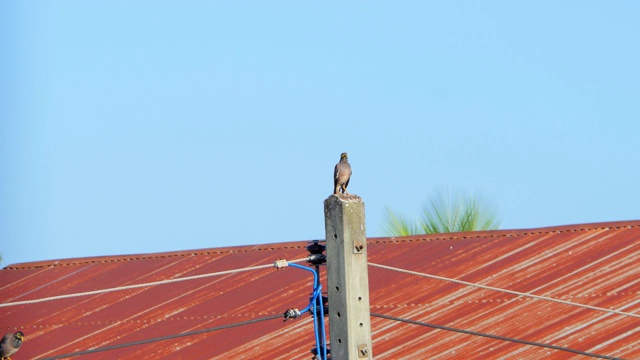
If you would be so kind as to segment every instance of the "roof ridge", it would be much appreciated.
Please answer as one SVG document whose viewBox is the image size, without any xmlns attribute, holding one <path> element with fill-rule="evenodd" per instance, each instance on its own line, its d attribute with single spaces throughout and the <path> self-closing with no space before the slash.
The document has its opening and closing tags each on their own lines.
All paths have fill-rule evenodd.
<svg viewBox="0 0 640 360">
<path fill-rule="evenodd" d="M 169 252 L 164 252 L 144 254 L 102 256 L 39 261 L 33 262 L 21 263 L 10 265 L 1 270 L 21 270 L 41 268 L 46 267 L 69 266 L 102 263 L 112 263 L 141 260 L 148 260 L 166 258 L 204 255 L 221 254 L 227 254 L 240 252 L 263 251 L 270 251 L 278 249 L 301 249 L 303 246 L 291 244 L 300 243 L 300 241 L 295 242 L 289 242 L 253 245 L 216 248 L 209 248 L 193 250 L 185 250 Z"/>
<path fill-rule="evenodd" d="M 427 234 L 406 236 L 367 238 L 374 243 L 385 243 L 390 241 L 397 242 L 429 241 L 436 240 L 442 241 L 475 238 L 500 238 L 538 234 L 563 233 L 569 232 L 588 231 L 628 228 L 636 228 L 640 227 L 640 220 L 635 220 L 631 221 L 609 222 L 566 225 L 525 229 L 515 229 L 474 231 L 449 233 Z"/>
<path fill-rule="evenodd" d="M 23 270 L 47 267 L 84 265 L 88 264 L 157 259 L 163 258 L 220 254 L 227 254 L 239 252 L 262 251 L 268 251 L 278 249 L 300 249 L 311 240 L 298 241 L 238 246 L 175 251 L 143 254 L 103 256 L 50 260 L 13 264 L 0 270 Z M 366 237 L 370 243 L 429 241 L 435 240 L 439 241 L 456 240 L 474 238 L 500 238 L 531 235 L 535 233 L 542 234 L 612 229 L 640 227 L 640 220 L 592 223 L 524 229 L 493 230 L 439 234 L 429 234 L 393 237 Z"/>
</svg>

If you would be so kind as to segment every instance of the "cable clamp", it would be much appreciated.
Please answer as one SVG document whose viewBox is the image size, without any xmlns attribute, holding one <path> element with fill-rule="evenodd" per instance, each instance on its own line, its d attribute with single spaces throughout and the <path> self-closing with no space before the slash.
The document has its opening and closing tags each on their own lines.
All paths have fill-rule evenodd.
<svg viewBox="0 0 640 360">
<path fill-rule="evenodd" d="M 326 256 L 323 254 L 310 254 L 307 259 L 309 259 L 306 261 L 314 265 L 320 265 L 326 263 Z"/>
<path fill-rule="evenodd" d="M 288 262 L 286 260 L 282 259 L 283 260 L 276 260 L 274 263 L 274 267 L 278 270 L 288 266 Z"/>
<path fill-rule="evenodd" d="M 284 320 L 282 321 L 286 321 L 289 319 L 295 319 L 301 316 L 301 312 L 297 309 L 296 308 L 292 308 L 287 310 L 286 310 L 283 315 L 284 315 Z"/>
</svg>

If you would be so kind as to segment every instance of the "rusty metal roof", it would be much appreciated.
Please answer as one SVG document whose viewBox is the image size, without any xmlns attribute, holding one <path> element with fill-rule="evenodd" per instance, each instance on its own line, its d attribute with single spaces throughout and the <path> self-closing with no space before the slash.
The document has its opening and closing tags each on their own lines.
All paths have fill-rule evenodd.
<svg viewBox="0 0 640 360">
<path fill-rule="evenodd" d="M 12 359 L 38 359 L 139 342 L 135 345 L 83 355 L 78 359 L 156 359 L 168 357 L 175 359 L 306 359 L 314 345 L 312 320 L 309 316 L 285 322 L 274 317 L 293 307 L 304 308 L 310 295 L 312 278 L 305 272 L 290 268 L 279 270 L 267 268 L 174 283 L 16 306 L 0 307 L 0 333 L 21 329 L 27 335 L 23 347 Z M 640 315 L 640 220 L 522 230 L 506 230 L 390 238 L 369 238 L 368 248 L 369 262 L 392 267 Z M 640 359 L 640 318 L 616 314 L 543 300 L 533 299 L 382 268 L 369 266 L 371 313 L 482 333 L 559 346 L 586 352 L 627 359 Z M 117 256 L 49 261 L 11 265 L 0 271 L 0 304 L 164 280 L 273 263 L 277 259 L 300 259 L 307 255 L 306 242 L 285 243 L 127 256 Z M 376 359 L 574 359 L 583 359 L 587 357 L 568 352 L 427 327 L 386 318 L 372 317 L 373 354 Z M 176 338 L 171 335 L 208 330 L 215 330 Z M 229 326 L 255 320 L 269 319 L 234 327 Z M 166 338 L 144 344 L 144 340 Z"/>
</svg>

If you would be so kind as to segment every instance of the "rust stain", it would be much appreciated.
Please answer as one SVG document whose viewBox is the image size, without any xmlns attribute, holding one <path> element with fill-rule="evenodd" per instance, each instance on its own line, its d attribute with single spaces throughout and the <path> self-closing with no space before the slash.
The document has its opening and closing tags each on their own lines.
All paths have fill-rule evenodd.
<svg viewBox="0 0 640 360">
<path fill-rule="evenodd" d="M 389 266 L 605 308 L 640 314 L 640 221 L 574 225 L 522 230 L 508 230 L 391 238 L 369 238 L 367 244 L 369 261 Z M 34 359 L 230 325 L 253 319 L 282 314 L 289 307 L 305 307 L 311 288 L 311 279 L 304 271 L 262 269 L 241 273 L 29 305 L 0 308 L 0 333 L 21 329 L 28 338 L 14 360 Z M 374 267 L 369 267 L 371 311 L 397 317 L 468 330 L 550 344 L 627 359 L 640 359 L 640 319 L 470 287 Z M 0 303 L 11 302 L 182 277 L 271 263 L 277 259 L 298 259 L 306 256 L 306 242 L 284 243 L 137 255 L 58 260 L 12 265 L 0 271 Z M 277 319 L 92 354 L 87 359 L 161 359 L 175 352 L 185 359 L 224 359 L 228 358 L 279 359 L 310 358 L 310 350 L 314 345 L 312 320 L 306 317 L 285 322 Z M 490 358 L 553 359 L 581 358 L 566 352 L 440 330 L 372 317 L 373 353 L 376 359 L 424 358 L 433 359 L 486 359 Z"/>
</svg>

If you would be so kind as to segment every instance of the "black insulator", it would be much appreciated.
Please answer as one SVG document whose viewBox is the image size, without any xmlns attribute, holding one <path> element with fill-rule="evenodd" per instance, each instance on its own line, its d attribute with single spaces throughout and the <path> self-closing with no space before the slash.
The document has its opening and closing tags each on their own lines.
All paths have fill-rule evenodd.
<svg viewBox="0 0 640 360">
<path fill-rule="evenodd" d="M 314 240 L 312 244 L 310 244 L 306 247 L 310 254 L 321 254 L 325 251 L 326 247 L 326 246 L 319 243 L 319 240 Z"/>
</svg>

